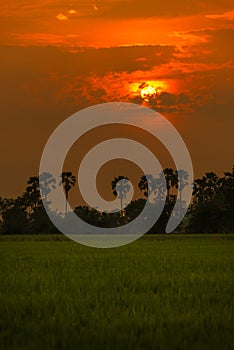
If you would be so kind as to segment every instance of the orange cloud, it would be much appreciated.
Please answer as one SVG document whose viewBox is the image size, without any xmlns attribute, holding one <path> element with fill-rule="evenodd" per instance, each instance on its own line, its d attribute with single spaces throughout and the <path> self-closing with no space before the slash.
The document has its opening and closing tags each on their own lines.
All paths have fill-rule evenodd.
<svg viewBox="0 0 234 350">
<path fill-rule="evenodd" d="M 99 9 L 99 6 L 98 5 L 94 3 L 93 5 L 93 9 L 96 11 L 100 10 Z"/>
<path fill-rule="evenodd" d="M 71 34 L 65 35 L 55 34 L 35 33 L 29 34 L 31 33 L 25 34 L 27 33 L 21 34 L 15 34 L 11 34 L 12 40 L 16 40 L 17 46 L 30 46 L 34 43 L 37 46 L 50 46 L 65 47 L 69 48 L 70 53 L 71 52 L 73 51 L 73 47 L 81 44 L 80 39 L 80 35 L 76 34 Z"/>
<path fill-rule="evenodd" d="M 226 12 L 221 14 L 213 14 L 207 15 L 204 17 L 211 19 L 225 19 L 230 21 L 234 20 L 234 11 L 228 11 L 230 12 Z"/>
<path fill-rule="evenodd" d="M 61 21 L 65 21 L 68 20 L 68 17 L 62 13 L 58 13 L 60 14 L 57 14 L 56 18 Z"/>
<path fill-rule="evenodd" d="M 75 11 L 77 10 L 71 9 L 69 10 L 69 14 L 77 14 L 79 12 Z"/>
</svg>

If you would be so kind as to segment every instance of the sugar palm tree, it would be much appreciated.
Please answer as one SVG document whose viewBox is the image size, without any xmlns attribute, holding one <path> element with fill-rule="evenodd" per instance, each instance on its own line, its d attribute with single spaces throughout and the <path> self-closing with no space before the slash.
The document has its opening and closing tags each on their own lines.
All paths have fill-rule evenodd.
<svg viewBox="0 0 234 350">
<path fill-rule="evenodd" d="M 55 189 L 56 180 L 55 179 L 49 172 L 44 172 L 39 176 L 40 184 L 40 188 L 41 190 L 42 196 L 47 202 L 47 197 L 51 190 Z"/>
<path fill-rule="evenodd" d="M 178 180 L 176 172 L 171 168 L 166 168 L 162 171 L 164 172 L 167 188 L 167 196 L 168 200 L 170 196 L 170 191 L 172 187 L 178 188 Z"/>
<path fill-rule="evenodd" d="M 159 175 L 155 180 L 155 188 L 157 192 L 157 201 L 161 202 L 165 197 L 165 196 L 167 189 L 167 185 L 165 180 L 164 173 L 162 170 Z"/>
<path fill-rule="evenodd" d="M 67 215 L 67 210 L 68 196 L 69 192 L 74 185 L 75 185 L 76 181 L 76 178 L 73 174 L 72 176 L 72 172 L 63 172 L 61 175 L 62 180 L 60 181 L 60 185 L 64 185 L 65 194 L 66 198 L 65 207 L 65 212 Z"/>
<path fill-rule="evenodd" d="M 155 178 L 151 174 L 149 175 L 145 175 L 141 176 L 140 181 L 138 184 L 139 189 L 145 192 L 143 192 L 145 197 L 148 198 L 154 190 L 155 188 Z"/>
<path fill-rule="evenodd" d="M 121 209 L 120 214 L 122 216 L 124 216 L 123 203 L 123 201 L 126 197 L 127 192 L 131 191 L 130 190 L 130 186 L 128 182 L 129 178 L 128 178 L 124 176 L 117 176 L 119 177 L 115 177 L 111 184 L 112 184 L 112 189 L 114 196 L 119 198 L 120 200 L 120 205 Z"/>
<path fill-rule="evenodd" d="M 188 174 L 185 170 L 179 169 L 181 170 L 176 171 L 176 173 L 178 180 L 177 189 L 178 187 L 179 197 L 180 203 L 182 203 L 182 193 L 184 189 L 188 184 Z"/>
<path fill-rule="evenodd" d="M 182 200 L 182 193 L 185 187 L 189 184 L 188 181 L 188 175 L 187 171 L 186 171 L 182 169 L 178 169 L 180 170 L 176 171 L 177 180 L 178 180 L 176 187 L 177 189 L 178 187 L 179 197 L 179 212 L 178 212 L 180 219 L 182 216 L 183 203 Z"/>
</svg>

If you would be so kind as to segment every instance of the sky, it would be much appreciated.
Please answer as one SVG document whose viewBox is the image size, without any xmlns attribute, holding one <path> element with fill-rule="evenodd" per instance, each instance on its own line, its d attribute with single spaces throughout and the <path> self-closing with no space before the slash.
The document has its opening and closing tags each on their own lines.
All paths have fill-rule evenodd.
<svg viewBox="0 0 234 350">
<path fill-rule="evenodd" d="M 234 9 L 233 2 L 229 0 L 179 0 L 149 1 L 129 0 L 104 0 L 95 2 L 87 0 L 74 1 L 56 0 L 39 0 L 35 2 L 27 0 L 13 0 L 1 3 L 0 12 L 1 26 L 0 49 L 0 61 L 1 91 L 0 95 L 1 115 L 1 168 L 0 197 L 15 197 L 24 191 L 29 176 L 37 175 L 41 156 L 46 143 L 50 135 L 56 127 L 73 113 L 86 107 L 101 103 L 118 101 L 135 103 L 154 109 L 166 117 L 177 129 L 183 138 L 191 155 L 196 178 L 208 171 L 215 171 L 220 175 L 231 168 L 234 163 L 233 141 L 234 119 L 233 77 L 234 67 L 233 61 L 234 51 Z M 127 170 L 128 164 L 117 161 L 109 166 L 105 166 L 100 173 L 100 191 L 105 197 L 104 182 L 110 182 L 113 176 L 124 175 L 140 175 L 139 171 Z M 78 146 L 74 155 L 78 161 L 94 141 L 112 135 L 111 131 L 103 129 L 100 133 L 94 132 L 90 138 Z M 150 88 L 157 93 L 156 98 L 142 98 L 142 90 Z M 150 146 L 147 135 L 135 132 L 136 139 Z M 167 157 L 161 149 L 161 156 L 166 166 L 171 164 Z M 64 164 L 75 171 L 74 160 Z M 118 135 L 126 134 L 126 130 L 119 129 Z M 155 145 L 155 150 L 161 148 Z"/>
</svg>

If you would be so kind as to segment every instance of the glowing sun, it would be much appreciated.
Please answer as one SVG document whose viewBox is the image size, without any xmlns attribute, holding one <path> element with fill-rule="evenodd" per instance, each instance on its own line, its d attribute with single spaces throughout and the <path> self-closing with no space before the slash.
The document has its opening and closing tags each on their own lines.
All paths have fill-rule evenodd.
<svg viewBox="0 0 234 350">
<path fill-rule="evenodd" d="M 148 86 L 144 87 L 141 91 L 141 95 L 142 99 L 144 99 L 147 103 L 150 99 L 154 99 L 156 96 L 156 89 L 152 86 Z"/>
</svg>

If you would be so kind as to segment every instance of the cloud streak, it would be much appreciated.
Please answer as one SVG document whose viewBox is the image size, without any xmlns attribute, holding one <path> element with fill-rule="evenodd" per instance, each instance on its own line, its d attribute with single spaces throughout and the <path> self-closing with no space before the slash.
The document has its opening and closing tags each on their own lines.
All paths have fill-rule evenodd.
<svg viewBox="0 0 234 350">
<path fill-rule="evenodd" d="M 225 19 L 229 21 L 233 21 L 234 19 L 234 11 L 231 11 L 227 12 L 219 14 L 213 14 L 207 15 L 204 17 L 211 19 Z"/>
</svg>

